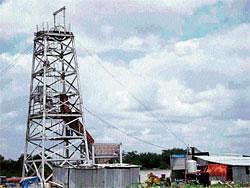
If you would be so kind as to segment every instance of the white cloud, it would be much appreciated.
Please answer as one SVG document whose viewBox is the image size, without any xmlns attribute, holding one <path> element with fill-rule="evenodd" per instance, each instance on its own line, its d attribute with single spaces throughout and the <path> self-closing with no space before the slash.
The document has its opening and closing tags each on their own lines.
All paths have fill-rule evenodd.
<svg viewBox="0 0 250 188">
<path fill-rule="evenodd" d="M 137 37 L 131 37 L 129 38 L 125 41 L 124 42 L 123 47 L 127 49 L 134 50 L 139 48 L 140 49 L 142 48 L 143 40 Z"/>
<path fill-rule="evenodd" d="M 226 130 L 228 136 L 240 136 L 242 134 L 248 134 L 249 137 L 250 133 L 250 121 L 246 120 L 244 120 L 238 119 L 233 122 L 233 125 L 227 128 L 227 132 Z"/>
<path fill-rule="evenodd" d="M 0 122 L 1 121 L 9 119 L 14 118 L 17 116 L 17 112 L 15 111 L 11 111 L 13 112 L 9 112 L 1 114 L 0 118 Z"/>
<path fill-rule="evenodd" d="M 235 55 L 221 56 L 221 51 L 225 52 L 236 47 L 228 45 L 229 41 L 235 41 L 238 35 L 246 33 L 249 26 L 242 25 L 230 32 L 219 33 L 203 38 L 178 42 L 157 52 L 148 53 L 145 57 L 131 61 L 128 66 L 120 66 L 103 60 L 95 56 L 89 56 L 80 60 L 80 70 L 85 88 L 85 100 L 88 106 L 100 113 L 108 114 L 119 115 L 121 119 L 115 120 L 110 119 L 116 126 L 126 127 L 126 130 L 141 128 L 141 133 L 150 134 L 144 138 L 150 138 L 151 141 L 157 140 L 157 136 L 152 133 L 153 129 L 159 128 L 161 137 L 171 134 L 160 125 L 156 121 L 134 98 L 135 97 L 145 104 L 160 118 L 165 120 L 172 119 L 167 125 L 174 131 L 193 145 L 198 145 L 204 148 L 208 147 L 207 143 L 214 138 L 217 143 L 217 147 L 214 151 L 226 150 L 227 145 L 223 146 L 228 139 L 226 134 L 219 135 L 226 126 L 232 126 L 231 120 L 224 120 L 220 117 L 223 112 L 234 107 L 241 95 L 245 95 L 246 90 L 232 90 L 227 87 L 227 83 L 218 81 L 212 86 L 207 87 L 197 91 L 185 83 L 186 81 L 182 76 L 188 71 L 202 71 L 209 74 L 209 70 L 218 73 L 223 73 L 227 75 L 226 80 L 234 79 L 234 75 L 238 75 L 242 74 L 241 65 L 249 64 L 241 56 Z M 99 63 L 115 76 L 116 78 L 126 86 L 122 86 L 103 70 Z M 207 79 L 213 79 L 212 77 L 197 81 L 202 85 L 206 83 Z M 175 121 L 184 121 L 188 120 L 189 123 L 170 123 Z M 218 132 L 213 131 L 207 135 L 206 130 L 210 130 L 211 127 Z M 203 139 L 194 139 L 191 135 L 205 138 Z M 211 54 L 215 47 L 221 49 Z M 243 45 L 243 51 L 249 49 Z M 127 121 L 123 121 L 122 118 L 127 118 Z M 236 129 L 242 129 L 239 125 Z M 165 143 L 163 137 L 161 143 Z M 175 144 L 182 146 L 179 142 Z M 222 120 L 213 120 L 218 118 Z M 223 41 L 219 40 L 224 37 Z M 212 41 L 220 41 L 219 43 Z M 176 116 L 176 120 L 172 118 Z M 212 146 L 216 147 L 216 143 Z M 180 132 L 178 127 L 181 127 Z"/>
<path fill-rule="evenodd" d="M 34 0 L 24 3 L 20 0 L 7 0 L 2 3 L 0 7 L 0 15 L 3 19 L 0 20 L 1 29 L 0 34 L 1 39 L 7 40 L 5 39 L 11 40 L 16 37 L 22 35 L 24 42 L 28 36 L 36 30 L 36 25 L 39 25 L 39 29 L 46 28 L 47 26 L 46 22 L 48 22 L 50 27 L 52 27 L 53 17 L 52 13 L 60 7 L 66 6 L 66 23 L 73 22 L 71 26 L 74 32 L 81 35 L 82 43 L 86 47 L 96 52 L 109 49 L 114 49 L 122 44 L 126 40 L 130 40 L 129 36 L 134 35 L 136 28 L 142 29 L 144 27 L 151 27 L 150 25 L 156 26 L 158 29 L 162 27 L 170 27 L 167 29 L 180 32 L 181 28 L 180 26 L 183 19 L 179 14 L 190 14 L 198 7 L 208 4 L 213 4 L 215 1 L 174 1 L 174 2 L 162 0 L 156 1 L 130 1 L 130 2 L 123 0 L 119 1 L 111 0 L 104 0 L 92 1 L 88 0 L 82 1 L 67 1 L 63 0 L 54 2 L 48 1 L 39 2 Z M 150 11 L 167 14 L 163 24 L 161 20 L 148 23 L 127 23 L 132 21 L 129 14 L 133 14 L 134 18 L 141 17 L 138 21 L 143 19 L 141 12 L 146 13 Z M 159 42 L 158 36 L 150 35 L 145 39 L 144 44 L 148 48 L 147 46 Z M 122 25 L 116 21 L 119 17 L 124 19 Z M 170 17 L 172 17 L 176 19 L 175 23 Z"/>
<path fill-rule="evenodd" d="M 197 50 L 199 50 L 199 43 L 197 39 L 192 39 L 194 40 L 183 41 L 177 42 L 175 45 L 175 49 L 174 49 L 176 54 L 180 56 L 184 56 L 190 54 L 197 53 Z"/>
<path fill-rule="evenodd" d="M 139 137 L 143 134 L 143 139 L 156 143 L 161 143 L 167 147 L 184 146 L 169 133 L 167 128 L 160 124 L 152 117 L 151 112 L 164 122 L 174 132 L 192 145 L 215 151 L 226 150 L 230 144 L 228 136 L 235 132 L 242 134 L 244 130 L 248 130 L 248 120 L 241 119 L 237 120 L 233 117 L 222 116 L 227 110 L 232 114 L 232 109 L 239 105 L 238 101 L 242 100 L 244 104 L 250 103 L 249 93 L 250 88 L 244 81 L 249 79 L 250 66 L 249 62 L 250 24 L 245 24 L 198 39 L 165 43 L 158 35 L 153 33 L 140 35 L 135 33 L 118 33 L 116 26 L 106 20 L 119 15 L 128 15 L 132 12 L 155 11 L 171 11 L 189 15 L 200 6 L 214 3 L 214 1 L 166 1 L 160 0 L 156 1 L 133 1 L 129 3 L 125 1 L 89 1 L 85 4 L 80 1 L 55 3 L 50 1 L 49 4 L 32 1 L 28 3 L 9 1 L 3 3 L 0 8 L 0 16 L 5 18 L 0 21 L 2 38 L 15 36 L 21 33 L 27 34 L 34 31 L 33 23 L 40 23 L 47 19 L 51 20 L 52 15 L 47 14 L 57 9 L 59 5 L 66 5 L 71 12 L 69 18 L 75 22 L 73 29 L 76 35 L 76 44 L 80 71 L 82 90 L 85 105 L 99 114 L 107 120 L 131 134 Z M 13 116 L 13 120 L 16 124 L 25 122 L 24 117 L 25 110 L 23 106 L 24 100 L 29 94 L 31 55 L 2 53 L 0 57 L 0 62 L 3 68 L 11 63 L 15 63 L 14 67 L 1 76 L 1 85 L 0 98 L 7 102 L 8 109 L 0 109 L 7 114 L 15 111 L 19 117 Z M 89 128 L 95 136 L 96 141 L 124 142 L 125 150 L 154 150 L 146 145 L 140 144 L 133 140 L 110 128 L 104 128 L 101 123 L 86 114 Z M 96 53 L 108 51 L 112 49 L 118 49 L 128 51 L 144 51 L 145 56 L 122 64 L 106 61 L 96 55 Z M 233 80 L 243 86 L 231 90 L 228 86 L 228 82 Z M 99 64 L 115 76 L 124 86 L 120 86 Z M 94 25 L 82 24 L 89 18 Z M 32 44 L 26 39 L 20 47 Z M 146 110 L 140 103 L 145 103 L 148 108 Z M 232 146 L 232 150 L 237 150 L 237 146 Z M 13 13 L 18 12 L 18 17 Z M 9 138 L 4 142 L 9 143 Z M 244 151 L 243 146 L 240 151 Z"/>
<path fill-rule="evenodd" d="M 118 48 L 129 51 L 132 50 L 140 51 L 150 53 L 155 52 L 161 50 L 164 46 L 164 40 L 160 39 L 160 37 L 156 35 L 152 34 L 142 37 L 134 36 L 132 36 L 122 41 L 122 43 Z"/>
<path fill-rule="evenodd" d="M 172 1 L 166 0 L 151 0 L 147 1 L 139 0 L 134 0 L 141 3 L 142 4 L 158 5 L 159 9 L 163 11 L 165 8 L 165 11 L 174 11 L 183 14 L 191 15 L 193 12 L 194 11 L 201 6 L 206 5 L 210 5 L 215 3 L 217 1 L 213 0 L 191 0 L 193 1 L 179 0 Z"/>
<path fill-rule="evenodd" d="M 1 69 L 1 87 L 5 89 L 0 90 L 0 101 L 8 100 L 12 100 L 16 97 L 21 96 L 28 95 L 27 90 L 29 87 L 30 77 L 29 75 L 31 71 L 31 66 L 32 58 L 31 54 L 27 55 L 28 54 L 17 54 L 13 55 L 5 53 L 4 54 L 0 54 L 0 61 L 1 65 L 3 65 Z"/>
<path fill-rule="evenodd" d="M 109 25 L 104 25 L 102 26 L 101 27 L 101 31 L 106 35 L 108 35 L 112 33 L 113 31 L 113 27 Z"/>
</svg>

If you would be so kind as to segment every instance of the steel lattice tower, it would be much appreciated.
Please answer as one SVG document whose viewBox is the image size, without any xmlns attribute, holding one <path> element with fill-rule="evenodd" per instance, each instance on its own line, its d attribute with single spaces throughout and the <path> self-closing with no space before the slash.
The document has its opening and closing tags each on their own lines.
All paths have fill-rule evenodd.
<svg viewBox="0 0 250 188">
<path fill-rule="evenodd" d="M 78 168 L 89 164 L 89 147 L 94 141 L 84 127 L 82 105 L 83 105 L 80 88 L 78 66 L 74 42 L 74 34 L 65 28 L 65 6 L 54 13 L 54 27 L 50 29 L 37 30 L 34 35 L 33 57 L 31 77 L 30 94 L 28 117 L 26 134 L 23 173 L 23 177 L 33 175 L 37 175 L 42 183 L 46 183 L 53 175 L 53 167 L 57 166 Z M 63 14 L 63 24 L 56 24 L 56 17 L 58 13 Z"/>
</svg>

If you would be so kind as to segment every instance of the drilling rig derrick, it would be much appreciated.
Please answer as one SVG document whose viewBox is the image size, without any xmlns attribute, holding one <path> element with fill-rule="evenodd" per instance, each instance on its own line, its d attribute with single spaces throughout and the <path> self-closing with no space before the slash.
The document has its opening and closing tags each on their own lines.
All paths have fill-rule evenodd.
<svg viewBox="0 0 250 188">
<path fill-rule="evenodd" d="M 74 36 L 70 29 L 65 27 L 65 6 L 53 13 L 54 19 L 54 24 L 52 28 L 43 29 L 35 31 L 34 38 L 33 55 L 31 77 L 29 107 L 26 133 L 23 172 L 23 177 L 37 175 L 43 184 L 47 182 L 52 178 L 54 167 L 62 167 L 79 168 L 90 164 L 89 156 L 90 154 L 90 148 L 94 141 L 90 134 L 85 130 L 82 106 L 83 105 L 80 86 L 77 57 L 75 47 Z M 59 14 L 62 14 L 63 22 L 61 25 L 57 20 Z"/>
</svg>

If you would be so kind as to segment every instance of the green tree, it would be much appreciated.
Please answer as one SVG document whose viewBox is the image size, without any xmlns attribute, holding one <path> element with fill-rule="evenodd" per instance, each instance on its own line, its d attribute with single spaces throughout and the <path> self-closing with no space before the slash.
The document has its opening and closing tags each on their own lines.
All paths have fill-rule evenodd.
<svg viewBox="0 0 250 188">
<path fill-rule="evenodd" d="M 0 156 L 0 175 L 3 176 L 12 177 L 14 176 L 19 177 L 21 176 L 21 172 L 23 160 L 23 155 L 20 156 L 16 161 L 11 159 L 5 160 L 3 156 L 1 154 Z"/>
<path fill-rule="evenodd" d="M 179 148 L 172 148 L 174 149 L 164 150 L 163 150 L 161 154 L 146 152 L 148 153 L 139 153 L 136 151 L 129 152 L 125 153 L 123 153 L 123 161 L 126 163 L 138 165 L 142 165 L 140 166 L 144 169 L 160 168 L 161 169 L 169 169 L 170 167 L 170 156 L 173 154 L 185 154 L 186 152 L 186 150 Z"/>
</svg>

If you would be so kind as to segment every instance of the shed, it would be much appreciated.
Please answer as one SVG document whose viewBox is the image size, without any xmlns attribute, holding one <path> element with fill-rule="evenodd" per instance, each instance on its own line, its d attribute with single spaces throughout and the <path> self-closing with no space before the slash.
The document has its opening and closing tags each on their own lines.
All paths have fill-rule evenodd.
<svg viewBox="0 0 250 188">
<path fill-rule="evenodd" d="M 116 188 L 131 187 L 135 184 L 139 184 L 139 175 L 140 167 L 136 165 L 122 164 L 98 164 L 96 165 L 79 169 L 73 168 L 64 168 L 56 167 L 54 171 L 53 181 L 58 183 L 62 185 L 63 187 L 68 188 L 94 188 L 92 187 L 99 188 L 108 188 L 112 187 Z"/>
<path fill-rule="evenodd" d="M 207 165 L 211 167 L 209 168 L 213 168 L 215 169 L 216 168 L 215 164 L 220 165 L 220 170 L 222 167 L 227 170 L 226 171 L 223 175 L 226 179 L 227 180 L 231 180 L 235 182 L 236 183 L 249 183 L 250 181 L 250 157 L 238 156 L 195 156 L 196 159 L 197 157 L 197 161 L 198 165 L 202 165 L 200 166 Z M 213 164 L 215 165 L 213 166 L 212 166 Z"/>
<path fill-rule="evenodd" d="M 174 181 L 178 179 L 179 180 L 184 180 L 185 178 L 186 161 L 186 155 L 184 154 L 173 154 L 175 155 L 171 155 L 170 159 L 171 173 L 171 177 L 172 181 Z"/>
</svg>

